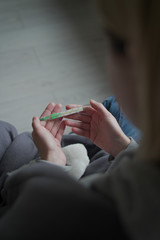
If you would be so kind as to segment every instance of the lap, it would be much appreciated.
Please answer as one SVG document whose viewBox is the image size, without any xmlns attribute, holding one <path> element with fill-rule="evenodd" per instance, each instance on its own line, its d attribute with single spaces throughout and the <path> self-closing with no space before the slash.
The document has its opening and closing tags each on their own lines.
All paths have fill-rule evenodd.
<svg viewBox="0 0 160 240">
<path fill-rule="evenodd" d="M 0 121 L 0 189 L 2 188 L 8 172 L 12 171 L 18 168 L 34 159 L 38 154 L 37 148 L 36 148 L 31 135 L 30 133 L 26 132 L 18 135 L 16 128 L 10 124 L 2 121 Z"/>
<path fill-rule="evenodd" d="M 120 224 L 117 219 L 116 214 L 111 203 L 105 200 L 97 193 L 83 187 L 84 186 L 71 178 L 59 167 L 40 162 L 29 166 L 26 166 L 11 175 L 6 182 L 5 186 L 6 192 L 6 197 L 5 195 L 6 202 L 4 203 L 7 209 L 7 214 L 4 212 L 0 212 L 1 217 L 0 220 L 0 238 L 11 239 L 9 238 L 20 239 L 30 239 L 39 237 L 40 238 L 49 239 L 51 235 L 58 239 L 64 237 L 64 233 L 69 231 L 71 237 L 75 237 L 75 230 L 78 232 L 79 236 L 84 237 L 87 229 L 92 229 L 90 236 L 103 237 L 106 231 L 106 225 L 110 227 L 107 233 L 109 237 L 119 234 Z M 93 227 L 98 220 L 96 227 Z M 114 230 L 116 226 L 116 233 Z"/>
<path fill-rule="evenodd" d="M 12 142 L 18 134 L 16 128 L 12 125 L 6 122 L 2 121 L 0 121 L 0 161 L 5 152 L 8 148 Z"/>
</svg>

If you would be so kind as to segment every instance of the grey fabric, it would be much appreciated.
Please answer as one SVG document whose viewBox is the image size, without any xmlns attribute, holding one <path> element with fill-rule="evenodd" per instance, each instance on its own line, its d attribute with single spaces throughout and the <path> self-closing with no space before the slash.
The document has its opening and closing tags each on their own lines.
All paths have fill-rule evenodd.
<svg viewBox="0 0 160 240">
<path fill-rule="evenodd" d="M 8 123 L 1 121 L 0 122 L 0 189 L 1 189 L 6 178 L 6 173 L 14 170 L 29 162 L 38 156 L 38 151 L 33 142 L 31 134 L 27 132 L 18 135 L 17 131 L 14 126 Z"/>
<path fill-rule="evenodd" d="M 36 162 L 26 165 L 12 173 L 7 179 L 2 193 L 3 199 L 3 205 L 0 209 L 0 239 L 28 239 L 61 239 L 62 237 L 68 239 L 74 238 L 75 239 L 79 237 L 84 238 L 84 236 L 95 237 L 98 239 L 102 239 L 105 233 L 108 237 L 108 239 L 117 239 L 120 235 L 125 240 L 126 236 L 124 232 L 116 212 L 113 208 L 113 203 L 108 199 L 107 201 L 102 195 L 91 189 L 87 189 L 78 182 L 74 180 L 65 172 L 59 167 L 55 165 L 48 164 L 44 162 Z"/>
<path fill-rule="evenodd" d="M 90 163 L 82 177 L 87 176 L 91 174 L 98 173 L 103 173 L 107 171 L 111 164 L 111 162 L 109 158 L 110 155 L 106 152 L 98 147 L 94 144 L 88 139 L 84 137 L 79 136 L 74 134 L 69 135 L 63 136 L 62 142 L 62 146 L 66 146 L 72 144 L 79 143 L 83 144 L 86 147 L 90 161 Z"/>
<path fill-rule="evenodd" d="M 102 194 L 106 199 L 110 199 L 112 203 L 113 202 L 118 213 L 122 224 L 125 228 L 129 239 L 138 240 L 156 240 L 160 239 L 160 226 L 159 228 L 160 220 L 160 164 L 153 161 L 142 160 L 133 152 L 121 154 L 119 163 L 116 167 L 102 176 L 94 180 L 92 179 L 90 183 L 90 187 L 94 188 L 95 191 L 99 191 L 99 194 Z"/>
<path fill-rule="evenodd" d="M 50 235 L 55 239 L 59 239 L 63 237 L 72 238 L 88 236 L 100 239 L 105 236 L 109 239 L 148 240 L 156 240 L 160 239 L 160 209 L 159 205 L 160 199 L 160 166 L 152 161 L 148 162 L 140 160 L 134 151 L 130 151 L 137 147 L 133 140 L 127 149 L 114 159 L 107 158 L 107 164 L 105 173 L 91 175 L 78 182 L 71 178 L 62 168 L 44 161 L 34 161 L 19 168 L 17 167 L 22 164 L 22 160 L 28 162 L 30 158 L 37 155 L 37 150 L 33 144 L 30 134 L 26 133 L 21 135 L 17 135 L 16 130 L 10 125 L 2 124 L 3 128 L 2 132 L 6 132 L 5 148 L 0 163 L 5 168 L 5 172 L 18 169 L 8 175 L 1 191 L 0 218 L 0 239 L 50 239 Z M 85 145 L 92 164 L 107 155 L 89 141 L 89 140 L 79 137 L 79 142 Z M 65 145 L 77 142 L 77 136 L 70 135 L 63 138 L 62 145 Z M 20 152 L 11 148 L 19 149 L 22 143 L 22 147 Z M 19 153 L 23 159 L 15 156 Z M 9 160 L 10 165 L 7 166 Z M 25 151 L 23 147 L 27 148 Z"/>
<path fill-rule="evenodd" d="M 17 131 L 14 126 L 11 126 L 13 125 L 7 123 L 7 122 L 0 121 L 0 160 L 1 160 L 5 152 L 12 142 L 17 135 Z"/>
</svg>

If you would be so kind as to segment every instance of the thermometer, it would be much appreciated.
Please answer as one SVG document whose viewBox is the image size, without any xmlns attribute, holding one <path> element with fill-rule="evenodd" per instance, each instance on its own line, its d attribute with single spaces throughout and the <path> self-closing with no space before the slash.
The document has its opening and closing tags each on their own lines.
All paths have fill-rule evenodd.
<svg viewBox="0 0 160 240">
<path fill-rule="evenodd" d="M 75 108 L 60 112 L 52 114 L 49 116 L 45 116 L 47 117 L 40 118 L 40 121 L 45 121 L 59 118 L 67 116 L 73 114 L 81 112 L 84 110 L 84 106 L 80 106 L 80 107 Z"/>
</svg>

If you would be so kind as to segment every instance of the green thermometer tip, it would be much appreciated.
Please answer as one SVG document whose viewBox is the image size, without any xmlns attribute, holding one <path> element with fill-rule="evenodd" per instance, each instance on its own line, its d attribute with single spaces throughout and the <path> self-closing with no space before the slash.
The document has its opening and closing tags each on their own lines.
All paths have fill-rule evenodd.
<svg viewBox="0 0 160 240">
<path fill-rule="evenodd" d="M 56 119 L 58 118 L 67 116 L 73 114 L 83 111 L 83 107 L 84 108 L 82 105 L 81 107 L 75 108 L 61 112 L 52 114 L 49 116 L 45 116 L 47 117 L 40 118 L 40 121 L 46 121 Z"/>
</svg>

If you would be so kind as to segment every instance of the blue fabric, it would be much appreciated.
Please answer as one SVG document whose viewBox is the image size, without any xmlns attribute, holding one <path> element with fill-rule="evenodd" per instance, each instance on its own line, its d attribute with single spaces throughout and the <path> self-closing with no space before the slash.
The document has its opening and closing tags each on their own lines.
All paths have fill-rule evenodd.
<svg viewBox="0 0 160 240">
<path fill-rule="evenodd" d="M 132 137 L 136 142 L 140 142 L 139 141 L 141 137 L 141 133 L 140 130 L 136 127 L 128 120 L 126 116 L 121 110 L 119 105 L 116 100 L 114 96 L 109 96 L 103 103 L 103 104 L 105 107 L 116 119 L 124 133 L 129 137 Z"/>
</svg>

